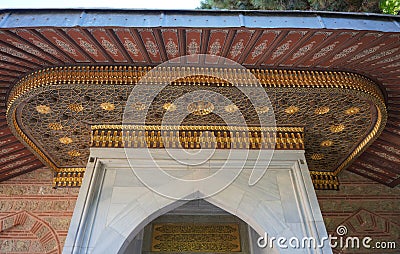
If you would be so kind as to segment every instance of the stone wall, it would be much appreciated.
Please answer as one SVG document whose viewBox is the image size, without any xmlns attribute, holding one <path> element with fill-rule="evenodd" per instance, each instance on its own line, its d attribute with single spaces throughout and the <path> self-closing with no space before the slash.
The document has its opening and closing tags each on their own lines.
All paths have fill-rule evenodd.
<svg viewBox="0 0 400 254">
<path fill-rule="evenodd" d="M 372 238 L 371 247 L 377 241 L 396 241 L 396 249 L 370 249 L 360 248 L 359 250 L 347 248 L 335 248 L 333 253 L 399 253 L 400 249 L 400 187 L 391 188 L 379 183 L 372 181 L 348 171 L 344 171 L 339 175 L 340 185 L 340 191 L 317 191 L 317 196 L 328 233 L 334 236 L 339 236 L 336 232 L 337 227 L 341 225 L 345 226 L 349 232 L 345 236 L 356 236 L 362 238 L 368 236 Z"/>
<path fill-rule="evenodd" d="M 79 189 L 75 188 L 66 188 L 52 189 L 52 172 L 46 168 L 42 168 L 37 170 L 0 183 L 0 253 L 61 253 L 62 249 L 68 230 L 70 221 L 78 194 Z"/>
<path fill-rule="evenodd" d="M 32 172 L 0 183 L 0 253 L 60 253 L 66 236 L 78 193 L 79 189 L 75 188 L 66 188 L 52 189 L 52 174 L 49 169 L 43 168 Z M 346 171 L 340 175 L 340 191 L 317 191 L 317 195 L 327 229 L 330 234 L 335 235 L 336 228 L 340 225 L 345 225 L 349 231 L 347 235 L 356 236 L 365 236 L 370 235 L 374 240 L 397 241 L 397 250 L 369 250 L 361 249 L 357 251 L 348 249 L 347 250 L 335 249 L 335 253 L 398 253 L 400 245 L 400 187 L 390 188 Z"/>
</svg>

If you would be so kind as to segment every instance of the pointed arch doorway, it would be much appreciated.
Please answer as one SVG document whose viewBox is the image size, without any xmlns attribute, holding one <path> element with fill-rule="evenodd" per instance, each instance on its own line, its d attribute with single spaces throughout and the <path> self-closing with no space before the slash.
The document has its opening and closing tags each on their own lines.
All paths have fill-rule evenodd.
<svg viewBox="0 0 400 254">
<path fill-rule="evenodd" d="M 138 234 L 150 223 L 160 216 L 177 208 L 186 203 L 185 197 L 195 198 L 202 195 L 195 189 L 182 190 L 182 200 L 170 199 L 155 192 L 144 186 L 131 169 L 123 149 L 117 148 L 91 148 L 91 158 L 87 166 L 85 178 L 79 195 L 67 238 L 64 248 L 64 253 L 120 253 L 124 253 Z M 328 236 L 325 227 L 304 156 L 304 150 L 284 150 L 275 152 L 266 172 L 255 185 L 249 186 L 248 181 L 251 172 L 244 170 L 231 184 L 221 191 L 204 199 L 209 203 L 235 216 L 251 227 L 259 235 L 265 235 L 289 239 L 293 237 L 312 237 L 318 240 Z M 328 244 L 321 248 L 313 249 L 287 249 L 278 247 L 250 250 L 251 253 L 332 253 Z M 165 158 L 164 151 L 155 149 L 151 151 L 156 158 Z M 224 156 L 222 150 L 216 150 L 214 156 Z M 162 160 L 158 162 L 169 164 L 168 160 Z M 253 238 L 250 245 L 257 246 Z M 188 172 L 187 168 L 180 173 Z M 171 170 L 178 170 L 171 166 Z"/>
<path fill-rule="evenodd" d="M 233 253 L 237 254 L 258 253 L 278 253 L 271 249 L 264 251 L 254 246 L 259 236 L 250 226 L 239 218 L 204 200 L 192 200 L 160 216 L 149 223 L 129 242 L 124 244 L 118 253 L 130 254 L 131 253 L 147 253 L 151 254 L 168 253 Z"/>
</svg>

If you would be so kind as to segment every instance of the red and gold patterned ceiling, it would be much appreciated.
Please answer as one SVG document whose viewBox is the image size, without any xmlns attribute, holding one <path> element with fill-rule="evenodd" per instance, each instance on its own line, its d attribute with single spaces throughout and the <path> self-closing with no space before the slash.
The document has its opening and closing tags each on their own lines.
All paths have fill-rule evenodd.
<svg viewBox="0 0 400 254">
<path fill-rule="evenodd" d="M 154 66 L 176 57 L 193 54 L 208 54 L 221 56 L 231 59 L 248 68 L 265 69 L 282 69 L 322 71 L 344 71 L 363 75 L 378 84 L 384 96 L 388 115 L 386 126 L 378 139 L 351 164 L 348 170 L 390 186 L 397 186 L 400 182 L 400 87 L 400 21 L 399 17 L 314 13 L 224 12 L 203 12 L 189 11 L 177 12 L 91 10 L 81 11 L 73 10 L 9 11 L 1 12 L 0 31 L 0 112 L 0 181 L 37 169 L 42 166 L 41 162 L 13 136 L 6 121 L 7 99 L 13 86 L 23 77 L 38 70 L 49 67 L 85 65 L 119 65 Z"/>
</svg>

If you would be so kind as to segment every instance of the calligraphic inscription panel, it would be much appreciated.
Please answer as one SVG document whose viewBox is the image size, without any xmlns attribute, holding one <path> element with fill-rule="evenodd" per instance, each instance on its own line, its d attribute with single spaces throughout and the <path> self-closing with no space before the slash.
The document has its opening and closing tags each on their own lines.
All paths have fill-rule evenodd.
<svg viewBox="0 0 400 254">
<path fill-rule="evenodd" d="M 153 224 L 151 248 L 153 252 L 174 253 L 194 253 L 224 253 L 241 252 L 241 245 L 239 231 L 239 225 L 236 223 L 219 223 L 215 224 L 191 223 L 163 223 L 161 224 Z"/>
</svg>

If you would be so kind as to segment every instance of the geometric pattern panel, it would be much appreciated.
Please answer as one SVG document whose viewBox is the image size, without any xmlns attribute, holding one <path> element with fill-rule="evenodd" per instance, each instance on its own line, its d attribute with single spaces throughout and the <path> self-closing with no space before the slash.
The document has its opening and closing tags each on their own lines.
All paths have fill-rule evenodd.
<svg viewBox="0 0 400 254">
<path fill-rule="evenodd" d="M 327 74 L 316 72 L 317 79 L 307 81 L 306 76 L 310 73 L 292 72 L 287 72 L 253 71 L 260 81 L 260 85 L 269 96 L 270 102 L 256 109 L 250 100 L 238 88 L 228 84 L 221 85 L 217 80 L 201 81 L 201 77 L 193 77 L 194 81 L 185 80 L 167 85 L 152 102 L 148 112 L 144 111 L 142 99 L 153 87 L 140 89 L 142 94 L 134 94 L 130 99 L 136 101 L 133 105 L 125 105 L 134 86 L 125 80 L 140 80 L 140 72 L 130 72 L 124 67 L 118 67 L 106 73 L 116 73 L 117 77 L 112 76 L 108 77 L 98 67 L 91 72 L 81 71 L 60 68 L 58 71 L 46 70 L 35 74 L 18 84 L 10 96 L 8 117 L 9 123 L 13 125 L 15 133 L 25 139 L 36 153 L 57 171 L 57 168 L 83 168 L 89 156 L 90 126 L 121 124 L 123 114 L 126 121 L 135 124 L 136 119 L 146 118 L 146 125 L 160 125 L 164 114 L 172 114 L 172 121 L 182 115 L 187 115 L 180 125 L 187 126 L 220 126 L 227 124 L 215 112 L 223 112 L 229 115 L 237 111 L 243 115 L 247 126 L 260 126 L 259 119 L 260 113 L 270 122 L 276 121 L 277 126 L 304 126 L 306 155 L 311 170 L 337 172 L 343 169 L 381 130 L 385 121 L 385 109 L 380 93 L 372 82 L 362 77 L 344 73 Z M 194 101 L 204 108 L 204 100 L 211 109 L 207 114 L 198 114 L 194 111 L 189 111 Z M 202 97 L 195 91 L 208 91 L 228 99 L 228 103 L 216 97 Z M 255 88 L 247 87 L 247 91 L 255 101 L 263 101 L 262 97 Z M 176 99 L 188 93 L 191 97 L 180 104 L 174 104 Z M 70 80 L 65 84 L 65 77 L 72 74 L 77 81 Z M 289 80 L 280 81 L 279 75 L 288 75 Z M 230 125 L 237 125 L 241 122 L 231 122 Z M 89 78 L 85 73 L 95 75 Z"/>
</svg>

